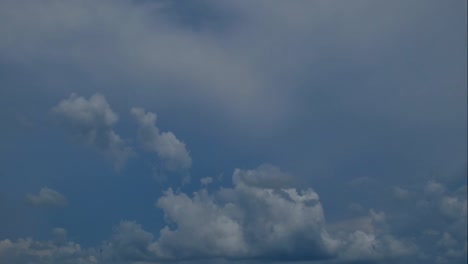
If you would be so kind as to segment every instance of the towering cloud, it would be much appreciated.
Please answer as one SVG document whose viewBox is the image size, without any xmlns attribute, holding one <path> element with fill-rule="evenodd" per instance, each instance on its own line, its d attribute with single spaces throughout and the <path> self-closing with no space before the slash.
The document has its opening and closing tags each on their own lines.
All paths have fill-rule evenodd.
<svg viewBox="0 0 468 264">
<path fill-rule="evenodd" d="M 138 135 L 142 147 L 147 151 L 156 152 L 159 158 L 164 162 L 166 169 L 173 172 L 186 170 L 190 168 L 192 163 L 191 157 L 186 149 L 185 144 L 178 139 L 176 137 L 172 132 L 160 132 L 156 124 L 156 114 L 149 112 L 145 112 L 145 110 L 141 108 L 132 108 L 131 112 L 137 121 L 139 126 Z"/>
<path fill-rule="evenodd" d="M 76 141 L 94 147 L 106 157 L 113 161 L 115 167 L 118 168 L 122 167 L 133 153 L 130 147 L 126 146 L 125 142 L 121 138 L 112 128 L 114 124 L 118 121 L 118 116 L 110 107 L 103 95 L 96 94 L 87 99 L 72 93 L 69 98 L 61 101 L 57 106 L 52 109 L 54 116 L 66 132 Z"/>
</svg>

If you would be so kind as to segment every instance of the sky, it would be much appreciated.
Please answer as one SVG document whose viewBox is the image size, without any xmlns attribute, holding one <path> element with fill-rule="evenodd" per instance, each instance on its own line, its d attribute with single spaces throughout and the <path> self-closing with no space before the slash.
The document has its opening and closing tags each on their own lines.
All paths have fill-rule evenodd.
<svg viewBox="0 0 468 264">
<path fill-rule="evenodd" d="M 0 263 L 55 264 L 244 263 L 248 264 L 333 263 L 467 263 L 467 1 L 457 0 L 339 1 L 209 0 L 187 1 L 151 0 L 67 0 L 2 0 L 0 8 Z"/>
</svg>

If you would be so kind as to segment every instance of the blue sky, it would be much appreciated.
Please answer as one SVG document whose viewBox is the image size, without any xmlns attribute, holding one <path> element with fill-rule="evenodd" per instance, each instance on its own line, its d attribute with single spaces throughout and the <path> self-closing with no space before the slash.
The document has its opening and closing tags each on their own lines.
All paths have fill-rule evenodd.
<svg viewBox="0 0 468 264">
<path fill-rule="evenodd" d="M 467 121 L 466 1 L 223 1 L 52 1 L 5 1 L 0 2 L 0 117 L 2 121 L 0 144 L 0 262 L 10 263 L 291 263 L 466 263 L 467 251 Z"/>
</svg>

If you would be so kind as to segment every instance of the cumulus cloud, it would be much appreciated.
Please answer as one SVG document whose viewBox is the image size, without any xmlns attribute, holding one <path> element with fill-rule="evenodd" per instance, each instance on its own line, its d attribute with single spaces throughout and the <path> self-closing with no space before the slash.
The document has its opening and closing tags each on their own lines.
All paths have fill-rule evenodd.
<svg viewBox="0 0 468 264">
<path fill-rule="evenodd" d="M 96 251 L 92 249 L 84 249 L 77 243 L 65 240 L 59 242 L 53 241 L 38 241 L 31 238 L 22 238 L 15 240 L 5 239 L 0 241 L 0 263 L 13 263 L 24 264 L 28 263 L 43 264 L 89 264 L 98 263 Z M 57 233 L 57 229 L 53 232 Z M 63 233 L 61 230 L 58 233 Z"/>
<path fill-rule="evenodd" d="M 178 139 L 176 137 L 172 132 L 160 132 L 158 127 L 156 125 L 156 114 L 149 112 L 145 112 L 145 110 L 141 108 L 132 108 L 131 112 L 137 121 L 139 126 L 138 135 L 139 140 L 143 148 L 147 151 L 156 152 L 158 156 L 164 163 L 167 170 L 175 172 L 176 171 L 183 171 L 188 169 L 191 167 L 192 161 L 188 151 L 187 151 L 184 143 Z"/>
<path fill-rule="evenodd" d="M 272 180 L 288 176 L 273 166 L 262 166 L 256 169 L 246 171 L 238 169 L 233 174 L 234 188 L 222 189 L 215 195 L 211 195 L 204 190 L 194 193 L 192 197 L 182 193 L 175 193 L 170 189 L 157 201 L 157 206 L 161 208 L 169 220 L 175 224 L 176 228 L 166 227 L 161 231 L 161 235 L 155 247 L 159 256 L 169 259 L 188 258 L 213 258 L 220 257 L 232 259 L 260 259 L 305 260 L 329 258 L 333 256 L 338 242 L 330 238 L 324 227 L 325 222 L 322 208 L 317 193 L 310 189 L 300 190 L 293 188 L 273 188 L 261 187 L 266 181 L 270 171 Z M 230 195 L 226 196 L 227 191 Z"/>
<path fill-rule="evenodd" d="M 133 152 L 113 129 L 113 125 L 118 121 L 118 115 L 111 109 L 104 96 L 100 94 L 95 94 L 88 99 L 72 93 L 69 98 L 63 100 L 56 106 L 52 110 L 55 118 L 65 131 L 76 141 L 94 147 L 105 156 L 113 161 L 115 167 L 119 168 L 123 166 L 129 157 L 133 155 Z"/>
<path fill-rule="evenodd" d="M 411 196 L 406 198 L 408 204 L 414 203 L 414 212 L 411 216 L 417 218 L 419 226 L 410 225 L 414 231 L 410 234 L 399 233 L 395 220 L 401 221 L 396 213 L 373 209 L 369 209 L 366 215 L 327 224 L 318 194 L 311 189 L 297 189 L 282 181 L 291 177 L 273 165 L 262 165 L 255 169 L 248 170 L 236 169 L 232 174 L 232 188 L 223 188 L 211 193 L 204 189 L 195 192 L 191 195 L 167 189 L 155 204 L 163 211 L 168 224 L 156 236 L 134 221 L 123 221 L 115 227 L 111 237 L 102 243 L 102 250 L 92 249 L 82 249 L 78 244 L 68 241 L 66 229 L 54 228 L 52 241 L 35 241 L 31 239 L 6 240 L 0 241 L 0 261 L 11 263 L 96 263 L 97 257 L 102 258 L 102 263 L 155 263 L 168 261 L 190 263 L 223 261 L 227 263 L 239 261 L 258 263 L 300 261 L 314 261 L 331 263 L 464 263 L 467 254 L 466 221 L 466 186 L 453 190 L 439 182 L 430 182 L 418 190 L 414 189 Z M 265 184 L 270 180 L 277 183 L 271 185 Z"/>
<path fill-rule="evenodd" d="M 122 221 L 117 227 L 116 226 L 110 239 L 104 243 L 103 250 L 103 258 L 110 263 L 126 263 L 134 261 L 148 261 L 158 259 L 153 249 L 152 250 L 154 235 L 146 231 L 137 223 L 128 221 Z"/>
<path fill-rule="evenodd" d="M 37 195 L 31 194 L 27 194 L 26 197 L 26 201 L 32 205 L 40 207 L 62 207 L 66 206 L 68 202 L 67 201 L 66 197 L 60 193 L 52 189 L 43 186 Z"/>
<path fill-rule="evenodd" d="M 434 263 L 466 263 L 467 259 L 467 253 L 466 249 L 467 239 L 467 188 L 466 181 L 457 186 L 450 186 L 439 181 L 431 180 L 425 184 L 421 184 L 420 188 L 414 188 L 410 196 L 405 195 L 405 200 L 404 209 L 393 210 L 387 214 L 386 221 L 387 233 L 393 234 L 404 240 L 411 240 L 414 244 L 418 246 L 418 256 L 413 261 L 418 261 Z M 394 198 L 401 199 L 398 196 Z"/>
<path fill-rule="evenodd" d="M 236 169 L 232 177 L 234 186 L 230 188 L 222 188 L 212 194 L 204 189 L 189 195 L 168 189 L 156 204 L 164 213 L 169 224 L 160 231 L 160 236 L 156 238 L 134 222 L 123 222 L 114 230 L 114 234 L 105 246 L 106 251 L 105 258 L 111 261 L 177 261 L 201 259 L 206 260 L 222 259 L 227 260 L 255 260 L 259 263 L 273 261 L 305 261 L 332 260 L 339 263 L 343 262 L 364 261 L 371 263 L 398 259 L 416 254 L 417 247 L 411 242 L 399 239 L 391 234 L 388 229 L 384 212 L 371 209 L 367 216 L 327 226 L 318 194 L 311 189 L 302 190 L 277 184 L 265 186 L 267 180 L 288 179 L 290 176 L 272 165 L 263 165 L 255 169 L 249 170 Z"/>
</svg>

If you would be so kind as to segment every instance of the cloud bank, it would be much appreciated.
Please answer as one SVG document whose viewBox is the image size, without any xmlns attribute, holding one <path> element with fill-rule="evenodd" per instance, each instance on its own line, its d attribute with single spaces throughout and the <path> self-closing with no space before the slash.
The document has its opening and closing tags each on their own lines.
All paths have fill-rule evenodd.
<svg viewBox="0 0 468 264">
<path fill-rule="evenodd" d="M 271 165 L 263 165 L 251 170 L 236 169 L 232 176 L 233 187 L 221 188 L 211 193 L 204 189 L 199 190 L 190 195 L 168 189 L 155 203 L 164 213 L 167 224 L 156 236 L 134 221 L 123 221 L 115 227 L 110 238 L 102 242 L 101 249 L 94 248 L 84 249 L 80 245 L 68 240 L 66 229 L 60 228 L 53 229 L 53 239 L 49 241 L 37 241 L 29 238 L 12 241 L 8 239 L 0 240 L 0 261 L 8 263 L 110 263 L 128 264 L 143 263 L 195 263 L 199 261 L 209 263 L 236 263 L 240 261 L 247 263 L 296 263 L 300 262 L 337 263 L 465 263 L 467 254 L 466 219 L 467 210 L 466 185 L 452 190 L 440 182 L 430 181 L 418 190 L 406 191 L 404 197 L 413 208 L 414 214 L 408 215 L 406 210 L 386 212 L 372 209 L 365 215 L 327 224 L 318 194 L 310 188 L 302 189 L 291 187 L 289 183 L 278 184 L 278 179 L 288 179 L 290 175 Z M 404 222 L 414 229 L 412 233 L 398 231 Z M 49 197 L 52 192 L 44 190 L 40 196 Z M 264 186 L 268 181 L 277 182 L 272 186 Z M 408 216 L 412 218 L 402 222 L 401 216 Z M 400 200 L 400 195 L 393 198 Z"/>
</svg>

